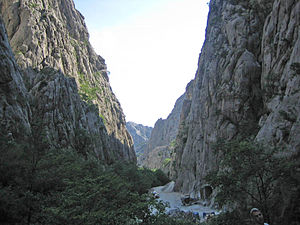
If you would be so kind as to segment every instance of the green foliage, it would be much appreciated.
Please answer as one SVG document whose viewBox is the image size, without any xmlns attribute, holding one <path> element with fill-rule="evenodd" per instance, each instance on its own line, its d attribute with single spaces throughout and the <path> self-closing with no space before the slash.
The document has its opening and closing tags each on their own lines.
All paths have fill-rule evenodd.
<svg viewBox="0 0 300 225">
<path fill-rule="evenodd" d="M 234 211 L 233 212 L 229 212 L 223 213 L 217 216 L 215 216 L 203 223 L 200 224 L 202 225 L 240 225 L 241 223 L 241 218 L 238 212 Z"/>
<path fill-rule="evenodd" d="M 171 148 L 175 148 L 176 144 L 176 139 L 173 139 L 170 143 L 169 145 Z"/>
<path fill-rule="evenodd" d="M 247 214 L 250 207 L 254 206 L 261 209 L 267 220 L 269 220 L 274 209 L 278 206 L 279 192 L 278 183 L 287 182 L 290 176 L 289 172 L 292 164 L 287 161 L 286 158 L 279 156 L 279 149 L 268 147 L 249 140 L 237 139 L 229 142 L 220 141 L 215 147 L 216 154 L 220 156 L 221 159 L 218 170 L 212 171 L 206 178 L 207 182 L 211 184 L 218 192 L 216 198 L 216 200 L 220 206 L 229 205 L 238 205 L 240 210 L 245 212 Z"/>
<path fill-rule="evenodd" d="M 170 166 L 171 158 L 166 158 L 163 163 L 163 167 L 167 167 L 169 164 Z"/>
<path fill-rule="evenodd" d="M 130 185 L 130 190 L 134 190 L 138 192 L 139 194 L 143 194 L 147 193 L 150 188 L 157 186 L 161 186 L 166 184 L 171 181 L 167 178 L 167 177 L 161 170 L 157 170 L 153 171 L 149 169 L 145 168 L 139 168 L 135 165 L 131 164 L 126 164 L 123 162 L 118 162 L 113 165 L 113 168 L 114 172 L 124 179 L 128 180 L 130 182 L 131 186 Z"/>
<path fill-rule="evenodd" d="M 22 51 L 18 50 L 15 54 L 17 55 L 21 55 L 24 54 Z"/>
<path fill-rule="evenodd" d="M 79 93 L 82 99 L 87 102 L 91 102 L 97 99 L 97 94 L 98 88 L 94 87 L 91 87 L 91 86 L 88 81 L 87 81 L 82 73 L 79 73 L 78 76 L 79 76 L 79 80 L 80 86 Z"/>
<path fill-rule="evenodd" d="M 180 143 L 175 143 L 179 145 L 174 147 L 179 148 L 184 147 L 181 145 L 185 145 L 187 141 L 188 137 L 188 134 L 189 126 L 183 121 L 180 125 L 178 132 L 177 139 L 181 141 Z"/>
<path fill-rule="evenodd" d="M 75 130 L 75 145 L 74 147 L 76 151 L 80 154 L 81 154 L 85 157 L 87 157 L 88 152 L 90 147 L 92 143 L 92 139 L 89 134 L 88 134 L 86 130 L 80 128 Z"/>
<path fill-rule="evenodd" d="M 80 73 L 78 74 L 79 78 L 80 87 L 79 90 L 79 94 L 82 100 L 86 102 L 88 105 L 88 109 L 98 114 L 100 114 L 99 115 L 103 121 L 104 125 L 106 122 L 106 121 L 105 117 L 101 114 L 99 112 L 97 105 L 96 106 L 93 102 L 98 99 L 97 94 L 98 93 L 102 92 L 101 91 L 99 88 L 95 87 L 91 87 L 91 85 L 86 79 L 82 73 Z"/>
<path fill-rule="evenodd" d="M 33 9 L 36 9 L 38 6 L 38 4 L 36 3 L 29 3 L 29 7 Z"/>
<path fill-rule="evenodd" d="M 88 46 L 89 43 L 88 40 L 84 40 L 83 43 L 84 46 Z"/>
<path fill-rule="evenodd" d="M 106 124 L 106 120 L 104 116 L 103 115 L 99 113 L 99 116 L 102 120 L 104 124 Z"/>
<path fill-rule="evenodd" d="M 161 186 L 166 184 L 170 182 L 170 179 L 166 176 L 162 170 L 158 169 L 154 171 L 154 175 L 156 176 L 157 182 L 158 183 L 153 183 L 153 186 Z"/>
<path fill-rule="evenodd" d="M 147 194 L 149 188 L 165 184 L 168 180 L 160 170 L 154 171 L 146 169 L 139 169 L 134 165 L 120 162 L 110 166 L 105 166 L 87 151 L 84 151 L 84 158 L 78 149 L 52 149 L 47 148 L 44 140 L 31 138 L 18 143 L 1 135 L 0 142 L 0 224 L 51 224 L 55 225 L 64 224 L 113 224 L 142 224 L 169 224 L 184 224 L 168 217 L 163 213 L 165 206 Z M 79 149 L 85 149 L 90 143 L 79 129 L 78 135 L 84 143 Z M 152 213 L 153 208 L 157 209 L 157 214 Z"/>
<path fill-rule="evenodd" d="M 107 172 L 100 175 L 89 177 L 85 177 L 79 180 L 67 180 L 67 188 L 62 192 L 60 200 L 56 206 L 49 208 L 50 215 L 49 219 L 56 218 L 60 219 L 58 224 L 93 224 L 97 223 L 102 224 L 124 224 L 135 217 L 142 218 L 147 216 L 143 214 L 144 211 L 148 211 L 148 203 L 145 196 L 141 196 L 135 192 L 131 192 L 129 188 L 129 183 L 125 181 L 120 177 L 114 173 L 110 172 Z M 51 221 L 52 225 L 56 221 Z"/>
</svg>

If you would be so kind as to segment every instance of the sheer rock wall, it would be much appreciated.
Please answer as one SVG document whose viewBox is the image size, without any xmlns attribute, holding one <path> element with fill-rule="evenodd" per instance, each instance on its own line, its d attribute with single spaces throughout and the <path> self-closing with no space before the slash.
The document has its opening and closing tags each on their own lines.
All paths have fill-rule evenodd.
<svg viewBox="0 0 300 225">
<path fill-rule="evenodd" d="M 247 136 L 254 135 L 259 140 L 287 147 L 289 154 L 299 153 L 300 145 L 299 131 L 300 107 L 299 89 L 300 35 L 299 23 L 300 8 L 300 2 L 296 0 L 243 0 L 239 1 L 231 0 L 211 0 L 210 5 L 210 10 L 206 32 L 206 39 L 199 59 L 197 72 L 193 85 L 188 89 L 181 114 L 180 127 L 176 138 L 175 163 L 176 189 L 184 193 L 189 193 L 202 198 L 203 189 L 206 185 L 203 179 L 209 171 L 217 166 L 218 159 L 212 152 L 212 146 L 219 139 L 232 139 L 239 135 Z"/>
<path fill-rule="evenodd" d="M 140 157 L 139 162 L 142 165 L 148 168 L 155 169 L 161 169 L 170 176 L 172 175 L 173 167 L 171 160 L 173 157 L 174 148 L 175 140 L 179 126 L 180 116 L 181 111 L 185 95 L 183 95 L 179 98 L 178 98 L 171 113 L 170 113 L 166 119 L 161 119 L 157 120 L 153 129 L 144 155 Z"/>
<path fill-rule="evenodd" d="M 89 42 L 89 36 L 83 17 L 76 9 L 72 0 L 11 0 L 0 0 L 0 9 L 7 32 L 8 38 L 18 65 L 23 74 L 23 79 L 32 98 L 36 100 L 38 110 L 34 110 L 50 132 L 49 138 L 59 146 L 74 145 L 75 123 L 77 131 L 82 129 L 90 136 L 97 139 L 92 133 L 98 129 L 105 130 L 106 136 L 106 154 L 110 161 L 121 159 L 135 162 L 136 158 L 133 148 L 133 141 L 126 128 L 125 118 L 120 104 L 111 89 L 109 82 L 108 74 L 104 59 L 96 54 Z M 86 103 L 82 103 L 78 94 L 77 85 L 81 96 L 85 96 Z M 100 118 L 96 119 L 89 111 L 93 111 Z M 70 119 L 70 124 L 63 122 L 66 118 Z M 78 96 L 73 99 L 76 91 Z M 94 123 L 93 128 L 87 129 Z M 95 145 L 101 144 L 96 140 Z M 97 105 L 95 109 L 92 104 Z M 84 109 L 80 108 L 85 104 Z"/>
</svg>

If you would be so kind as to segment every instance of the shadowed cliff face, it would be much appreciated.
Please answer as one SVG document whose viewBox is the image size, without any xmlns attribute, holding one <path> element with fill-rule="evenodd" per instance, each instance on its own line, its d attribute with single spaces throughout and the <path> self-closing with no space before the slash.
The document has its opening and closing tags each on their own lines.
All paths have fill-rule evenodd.
<svg viewBox="0 0 300 225">
<path fill-rule="evenodd" d="M 265 113 L 260 119 L 260 124 L 261 128 L 256 139 L 266 141 L 274 145 L 287 145 L 291 152 L 295 153 L 300 150 L 300 85 L 300 1 L 274 1 L 274 2 L 272 11 L 266 19 L 264 26 L 264 32 L 262 38 L 262 70 L 261 81 L 262 89 L 264 93 L 263 97 L 264 99 Z"/>
<path fill-rule="evenodd" d="M 74 146 L 79 136 L 89 136 L 92 140 L 93 149 L 97 152 L 101 158 L 109 162 L 120 159 L 136 162 L 132 139 L 126 128 L 125 117 L 118 101 L 112 91 L 109 82 L 105 63 L 103 59 L 95 53 L 89 42 L 89 35 L 82 16 L 75 8 L 72 0 L 59 1 L 55 0 L 42 0 L 20 1 L 0 0 L 0 8 L 4 23 L 7 29 L 8 38 L 14 54 L 16 62 L 20 68 L 22 77 L 26 84 L 26 88 L 30 97 L 28 101 L 32 106 L 29 114 L 39 119 L 46 132 L 50 142 L 59 147 Z"/>
<path fill-rule="evenodd" d="M 286 146 L 290 153 L 298 151 L 300 142 L 299 131 L 300 117 L 299 86 L 300 45 L 299 28 L 300 2 L 295 0 L 255 1 L 211 0 L 210 5 L 210 10 L 205 42 L 198 63 L 198 68 L 194 82 L 187 90 L 181 113 L 181 119 L 176 141 L 175 158 L 177 179 L 175 188 L 185 193 L 191 193 L 199 196 L 202 188 L 206 185 L 203 180 L 204 176 L 213 168 L 217 166 L 217 159 L 212 152 L 212 146 L 219 139 L 232 139 L 239 135 L 246 136 L 254 135 L 258 140 L 271 143 L 275 145 Z"/>
<path fill-rule="evenodd" d="M 1 133 L 0 135 L 11 139 L 13 135 L 17 137 L 25 135 L 30 135 L 31 131 L 31 127 L 29 121 L 30 111 L 28 99 L 28 94 L 23 81 L 22 76 L 14 59 L 7 37 L 2 19 L 0 17 L 0 58 L 1 56 L 0 65 L 0 108 L 0 125 Z"/>
<path fill-rule="evenodd" d="M 175 143 L 175 140 L 179 126 L 180 116 L 181 111 L 185 95 L 182 95 L 176 102 L 172 111 L 166 119 L 161 119 L 157 120 L 153 129 L 145 151 L 143 155 L 139 159 L 139 163 L 144 166 L 148 168 L 155 169 L 160 169 L 166 173 L 170 178 L 173 174 L 173 170 L 174 170 L 172 161 Z"/>
</svg>

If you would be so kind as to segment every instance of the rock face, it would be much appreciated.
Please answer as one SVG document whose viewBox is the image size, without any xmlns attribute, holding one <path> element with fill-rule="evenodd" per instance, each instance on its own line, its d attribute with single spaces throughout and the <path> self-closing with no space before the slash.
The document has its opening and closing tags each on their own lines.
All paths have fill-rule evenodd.
<svg viewBox="0 0 300 225">
<path fill-rule="evenodd" d="M 6 34 L 5 27 L 1 18 L 0 19 L 0 85 L 0 122 L 0 135 L 3 137 L 14 138 L 13 135 L 17 138 L 24 135 L 30 135 L 31 131 L 31 126 L 29 120 L 30 113 L 30 108 L 28 100 L 28 93 L 26 89 L 20 72 L 16 63 L 7 38 Z"/>
<path fill-rule="evenodd" d="M 134 148 L 137 156 L 137 159 L 139 159 L 139 156 L 143 155 L 146 148 L 153 128 L 151 127 L 141 125 L 143 124 L 139 124 L 132 122 L 127 122 L 126 125 L 128 131 L 131 135 L 133 139 L 134 144 Z"/>
<path fill-rule="evenodd" d="M 197 72 L 194 81 L 188 85 L 181 113 L 179 129 L 176 140 L 175 157 L 176 182 L 175 189 L 187 193 L 200 197 L 206 184 L 203 179 L 208 172 L 217 165 L 217 159 L 212 152 L 212 146 L 219 139 L 232 139 L 239 135 L 244 136 L 254 135 L 260 141 L 268 142 L 274 145 L 284 146 L 289 150 L 288 154 L 300 153 L 300 139 L 299 135 L 300 125 L 300 78 L 299 74 L 300 70 L 300 2 L 296 0 L 243 0 L 239 1 L 231 0 L 211 0 L 210 5 L 210 10 L 205 42 L 199 59 Z"/>
<path fill-rule="evenodd" d="M 261 82 L 264 93 L 264 100 L 265 112 L 260 119 L 260 124 L 261 128 L 257 136 L 258 140 L 265 140 L 273 144 L 288 145 L 290 150 L 295 153 L 300 150 L 300 88 L 300 12 L 300 1 L 274 1 L 273 9 L 265 22 L 263 38 L 262 39 L 262 69 Z"/>
<path fill-rule="evenodd" d="M 156 122 L 151 134 L 146 151 L 139 161 L 141 165 L 153 169 L 162 169 L 166 174 L 170 175 L 170 171 L 172 170 L 171 157 L 172 159 L 172 153 L 174 149 L 174 145 L 179 125 L 181 109 L 184 101 L 185 95 L 182 95 L 176 102 L 172 111 L 166 119 L 160 119 Z"/>
<path fill-rule="evenodd" d="M 125 116 L 122 111 L 120 104 L 113 93 L 110 86 L 105 63 L 103 59 L 95 53 L 89 42 L 89 36 L 83 17 L 75 8 L 72 0 L 59 1 L 55 0 L 32 0 L 18 1 L 0 0 L 0 9 L 7 32 L 8 38 L 17 62 L 26 85 L 27 93 L 29 97 L 28 104 L 31 104 L 31 110 L 26 111 L 29 117 L 32 113 L 32 118 L 39 120 L 50 142 L 57 147 L 77 146 L 79 139 L 86 136 L 93 140 L 84 146 L 91 148 L 98 154 L 100 158 L 108 162 L 121 159 L 135 162 L 136 158 L 133 148 L 133 141 L 126 128 Z"/>
</svg>

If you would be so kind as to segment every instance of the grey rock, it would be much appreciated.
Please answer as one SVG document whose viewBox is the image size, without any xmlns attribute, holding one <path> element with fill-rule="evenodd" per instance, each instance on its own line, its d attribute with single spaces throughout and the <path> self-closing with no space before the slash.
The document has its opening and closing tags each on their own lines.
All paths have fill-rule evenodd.
<svg viewBox="0 0 300 225">
<path fill-rule="evenodd" d="M 300 146 L 300 136 L 299 132 L 300 124 L 300 88 L 300 31 L 299 27 L 300 23 L 300 1 L 274 1 L 273 9 L 266 20 L 262 42 L 262 77 L 261 75 L 262 88 L 265 93 L 264 97 L 264 101 L 266 109 L 265 119 L 261 125 L 262 127 L 257 135 L 257 139 L 266 141 L 274 145 L 279 145 L 288 147 L 293 153 L 299 152 Z"/>
<path fill-rule="evenodd" d="M 134 144 L 134 148 L 137 156 L 137 160 L 139 161 L 139 156 L 143 155 L 145 150 L 146 150 L 148 142 L 149 139 L 153 128 L 132 122 L 127 122 L 126 125 L 126 127 L 131 136 L 132 136 Z"/>
<path fill-rule="evenodd" d="M 176 141 L 178 144 L 175 150 L 176 156 L 176 174 L 177 178 L 175 188 L 185 193 L 191 193 L 198 197 L 201 193 L 201 188 L 204 183 L 203 179 L 208 172 L 217 165 L 217 160 L 212 151 L 213 144 L 220 138 L 230 139 L 239 134 L 246 135 L 250 135 L 257 131 L 257 126 L 259 118 L 263 110 L 263 104 L 260 87 L 260 81 L 261 67 L 259 61 L 259 56 L 260 46 L 256 39 L 263 33 L 263 27 L 259 20 L 263 15 L 255 10 L 247 1 L 240 1 L 236 4 L 225 1 L 211 1 L 210 6 L 210 11 L 205 43 L 203 47 L 199 60 L 197 73 L 193 84 L 189 90 L 189 96 L 186 100 L 186 105 L 182 112 L 180 127 Z"/>
<path fill-rule="evenodd" d="M 76 119 L 79 119 L 79 124 L 86 122 L 90 124 L 97 120 L 91 116 L 79 102 L 75 104 L 79 98 L 70 95 L 75 95 L 75 81 L 81 94 L 90 91 L 94 92 L 89 98 L 89 104 L 93 103 L 97 106 L 98 114 L 103 120 L 101 127 L 104 125 L 107 134 L 108 148 L 116 153 L 111 153 L 116 159 L 120 157 L 130 161 L 135 162 L 136 158 L 133 147 L 133 142 L 131 137 L 126 128 L 125 117 L 119 102 L 112 91 L 109 82 L 106 65 L 104 59 L 96 54 L 89 42 L 89 35 L 84 21 L 84 17 L 76 10 L 72 0 L 57 1 L 59 0 L 10 1 L 4 0 L 0 2 L 0 9 L 5 25 L 7 28 L 8 38 L 15 56 L 16 62 L 24 73 L 24 77 L 30 93 L 33 99 L 40 98 L 47 102 L 38 102 L 43 105 L 42 110 L 50 110 L 46 116 L 49 123 L 49 132 L 58 135 L 65 133 L 68 137 L 62 139 L 59 145 L 72 140 L 73 133 L 67 129 L 70 125 L 59 125 L 59 131 L 53 131 L 54 127 L 58 130 L 56 122 L 66 119 L 63 115 L 69 113 L 68 119 L 75 119 L 74 112 L 77 113 L 77 105 L 79 111 L 83 113 L 82 118 L 77 115 Z M 71 97 L 66 101 L 67 109 L 71 112 L 55 112 L 54 107 L 64 105 L 64 97 Z M 82 125 L 89 134 L 91 128 Z M 50 74 L 47 74 L 47 68 L 51 68 Z M 50 120 L 52 115 L 56 118 Z M 65 75 L 65 80 L 60 76 Z M 48 102 L 57 101 L 55 104 Z M 68 85 L 63 88 L 63 84 Z"/>
<path fill-rule="evenodd" d="M 31 134 L 31 126 L 29 122 L 30 111 L 29 107 L 28 96 L 22 77 L 22 76 L 16 63 L 11 49 L 8 40 L 5 28 L 2 20 L 0 17 L 0 122 L 0 128 L 1 136 L 4 137 L 9 136 L 13 138 L 19 138 L 20 136 L 24 137 Z"/>
<path fill-rule="evenodd" d="M 184 101 L 185 95 L 183 95 L 179 98 L 178 98 L 171 113 L 170 113 L 166 119 L 161 119 L 157 120 L 151 134 L 146 150 L 143 155 L 139 158 L 139 162 L 141 165 L 151 169 L 160 169 L 166 173 L 170 178 L 173 174 L 174 148 L 176 144 L 175 140 L 179 126 L 180 117 L 182 106 Z"/>
<path fill-rule="evenodd" d="M 287 1 L 281 0 L 226 1 L 212 0 L 210 4 L 210 10 L 205 42 L 199 59 L 197 72 L 194 81 L 187 86 L 180 118 L 179 129 L 177 133 L 175 153 L 175 168 L 174 175 L 176 179 L 175 190 L 201 197 L 205 183 L 204 178 L 209 171 L 218 166 L 218 156 L 213 154 L 213 144 L 219 139 L 232 139 L 238 136 L 255 136 L 258 141 L 266 142 L 276 146 L 284 146 L 287 154 L 299 154 L 300 145 L 299 126 L 300 107 L 299 102 L 299 86 L 300 58 L 299 25 L 300 5 L 299 1 L 291 0 Z"/>
</svg>

